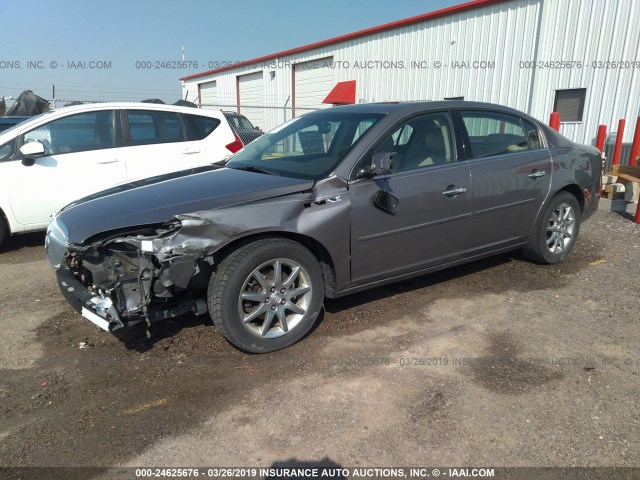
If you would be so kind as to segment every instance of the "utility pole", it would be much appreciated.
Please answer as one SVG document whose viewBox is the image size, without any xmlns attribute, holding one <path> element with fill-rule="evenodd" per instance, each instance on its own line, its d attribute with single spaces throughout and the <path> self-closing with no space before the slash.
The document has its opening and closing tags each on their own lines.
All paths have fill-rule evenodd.
<svg viewBox="0 0 640 480">
<path fill-rule="evenodd" d="M 182 58 L 184 69 L 184 77 L 186 77 L 187 73 L 186 63 L 185 58 L 185 48 L 183 44 L 182 49 Z M 186 100 L 187 93 L 185 96 L 184 100 Z M 184 82 L 183 80 L 182 84 L 184 87 Z"/>
</svg>

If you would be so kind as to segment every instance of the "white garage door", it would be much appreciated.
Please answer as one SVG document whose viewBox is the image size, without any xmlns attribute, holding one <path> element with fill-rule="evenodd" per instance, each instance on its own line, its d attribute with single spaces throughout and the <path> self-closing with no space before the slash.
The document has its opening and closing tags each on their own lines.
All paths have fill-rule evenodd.
<svg viewBox="0 0 640 480">
<path fill-rule="evenodd" d="M 211 81 L 204 83 L 200 84 L 200 103 L 203 105 L 215 105 L 218 103 L 217 86 L 217 81 Z"/>
<path fill-rule="evenodd" d="M 240 113 L 244 115 L 256 126 L 264 129 L 264 95 L 263 72 L 257 72 L 251 74 L 239 76 L 238 80 L 240 109 Z"/>
<path fill-rule="evenodd" d="M 330 66 L 333 61 L 333 56 L 297 64 L 294 66 L 295 70 L 295 100 L 296 116 L 299 116 L 313 109 L 325 108 L 329 105 L 321 104 L 333 87 L 333 70 Z"/>
</svg>

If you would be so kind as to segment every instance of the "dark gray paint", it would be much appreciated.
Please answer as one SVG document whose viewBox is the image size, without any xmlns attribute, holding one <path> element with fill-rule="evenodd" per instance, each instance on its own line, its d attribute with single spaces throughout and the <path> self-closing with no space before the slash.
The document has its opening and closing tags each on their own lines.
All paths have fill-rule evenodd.
<svg viewBox="0 0 640 480">
<path fill-rule="evenodd" d="M 193 174 L 180 173 L 119 187 L 77 202 L 63 210 L 57 218 L 68 227 L 71 249 L 91 249 L 99 245 L 106 232 L 114 231 L 121 237 L 117 240 L 139 246 L 139 241 L 128 237 L 125 230 L 144 225 L 162 224 L 178 218 L 182 225 L 180 229 L 164 235 L 163 245 L 156 255 L 165 265 L 162 270 L 163 279 L 185 284 L 190 268 L 195 275 L 199 259 L 206 258 L 215 264 L 215 257 L 225 246 L 252 235 L 290 235 L 308 245 L 328 266 L 325 270 L 328 296 L 336 296 L 522 246 L 545 201 L 565 186 L 584 196 L 584 216 L 588 216 L 597 206 L 601 157 L 595 149 L 575 144 L 528 116 L 506 107 L 468 102 L 447 101 L 426 103 L 357 105 L 337 108 L 345 112 L 372 112 L 387 114 L 367 132 L 327 179 L 316 182 L 222 168 Z M 365 179 L 353 176 L 357 165 L 368 162 L 372 147 L 406 119 L 432 111 L 450 110 L 458 107 L 496 110 L 525 118 L 539 126 L 546 149 L 509 154 L 478 160 L 460 160 L 456 163 Z M 398 211 L 394 216 L 373 206 L 373 198 L 380 189 L 386 189 L 400 200 Z M 464 186 L 468 191 L 454 197 L 445 197 L 441 193 L 452 186 Z M 545 171 L 545 177 L 532 179 L 527 175 L 536 169 Z"/>
<path fill-rule="evenodd" d="M 179 214 L 206 211 L 267 198 L 280 196 L 311 189 L 313 181 L 268 175 L 225 168 L 216 168 L 210 171 L 192 174 L 184 173 L 163 175 L 150 181 L 132 182 L 90 196 L 62 209 L 59 217 L 69 230 L 69 240 L 73 243 L 81 244 L 96 233 L 143 225 L 162 223 Z M 249 226 L 253 223 L 249 217 L 244 220 Z"/>
<path fill-rule="evenodd" d="M 471 214 L 471 180 L 467 161 L 454 164 L 413 170 L 371 180 L 355 181 L 351 187 L 352 206 L 351 210 L 352 250 L 351 266 L 353 283 L 357 284 L 446 262 L 460 258 L 469 247 L 469 225 Z M 391 215 L 375 207 L 372 200 L 379 189 L 386 189 L 400 201 L 396 215 Z M 442 194 L 449 186 L 466 186 L 469 190 L 464 194 L 448 198 Z"/>
</svg>

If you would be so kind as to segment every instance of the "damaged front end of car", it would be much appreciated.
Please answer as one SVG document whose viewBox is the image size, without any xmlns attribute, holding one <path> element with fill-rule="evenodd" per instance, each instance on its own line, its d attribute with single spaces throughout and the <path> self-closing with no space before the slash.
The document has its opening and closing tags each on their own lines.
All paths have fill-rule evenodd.
<svg viewBox="0 0 640 480">
<path fill-rule="evenodd" d="M 211 273 L 213 258 L 203 254 L 203 248 L 180 241 L 181 220 L 175 219 L 163 224 L 101 234 L 78 245 L 68 242 L 65 225 L 56 217 L 49 227 L 46 238 L 46 246 L 49 262 L 55 269 L 60 288 L 67 301 L 86 318 L 104 330 L 116 333 L 123 328 L 143 324 L 148 327 L 154 322 L 164 320 L 191 312 L 197 316 L 207 312 L 206 293 L 207 283 Z"/>
</svg>

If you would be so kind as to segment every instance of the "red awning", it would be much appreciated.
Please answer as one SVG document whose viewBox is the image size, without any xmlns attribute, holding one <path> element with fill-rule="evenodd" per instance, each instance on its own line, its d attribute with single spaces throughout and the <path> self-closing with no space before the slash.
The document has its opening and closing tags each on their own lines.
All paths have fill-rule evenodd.
<svg viewBox="0 0 640 480">
<path fill-rule="evenodd" d="M 350 81 L 338 82 L 322 103 L 338 105 L 355 104 L 356 94 L 356 83 L 355 79 Z"/>
</svg>

